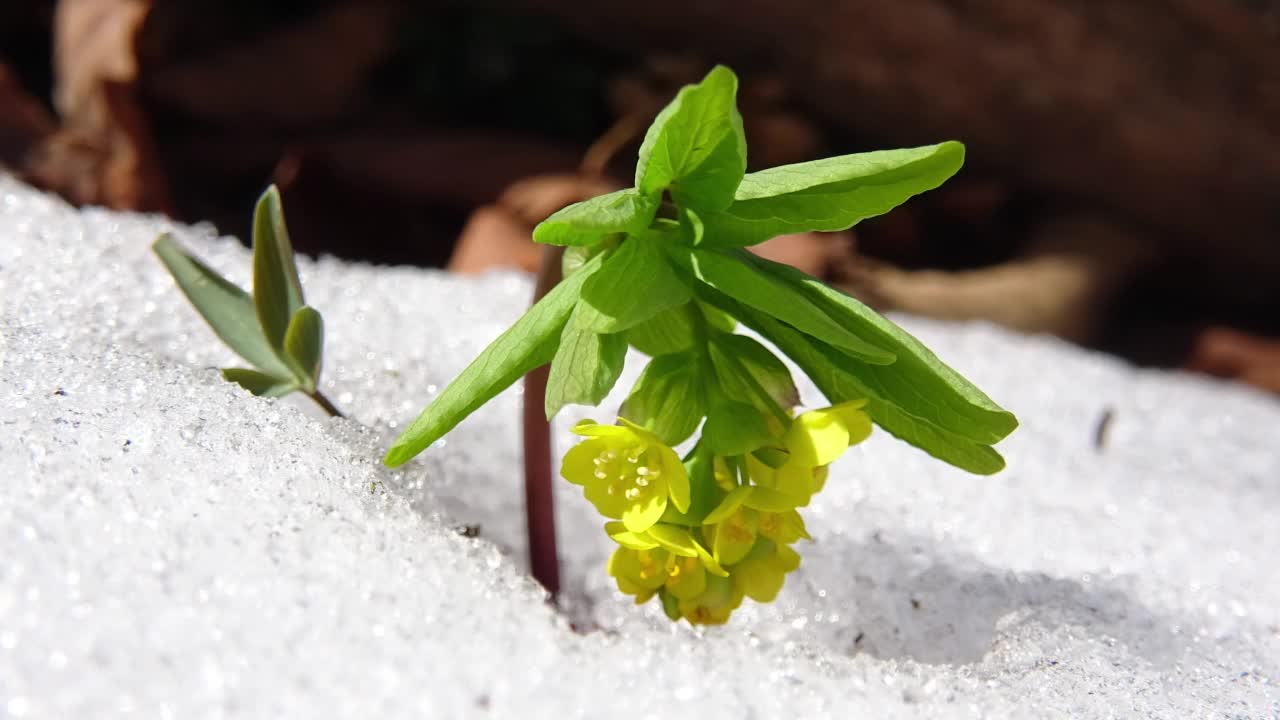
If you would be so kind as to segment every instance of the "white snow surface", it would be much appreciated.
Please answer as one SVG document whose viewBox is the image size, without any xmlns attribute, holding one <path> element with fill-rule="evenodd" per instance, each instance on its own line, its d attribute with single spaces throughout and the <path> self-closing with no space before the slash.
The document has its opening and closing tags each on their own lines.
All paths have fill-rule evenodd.
<svg viewBox="0 0 1280 720">
<path fill-rule="evenodd" d="M 386 470 L 378 460 L 399 429 L 527 305 L 531 279 L 509 272 L 464 279 L 435 271 L 301 260 L 305 293 L 327 320 L 324 390 L 352 419 L 327 419 L 302 398 L 263 401 L 221 380 L 213 367 L 237 363 L 182 296 L 148 247 L 166 229 L 214 267 L 247 286 L 249 252 L 209 227 L 186 228 L 155 217 L 76 209 L 0 175 L 0 716 L 16 718 L 601 718 L 1280 718 L 1280 402 L 1247 389 L 1177 373 L 1142 370 L 1056 341 L 983 326 L 900 321 L 1020 418 L 1023 426 L 1000 446 L 1010 466 L 994 478 L 965 475 L 880 432 L 842 458 L 806 515 L 815 542 L 798 546 L 804 560 L 774 605 L 745 604 L 726 628 L 696 629 L 667 621 L 655 603 L 637 608 L 615 590 L 603 567 L 612 545 L 577 488 L 557 480 L 566 608 L 554 610 L 525 571 L 517 389 L 509 390 L 404 469 Z M 558 419 L 554 437 L 561 452 L 573 441 L 566 429 L 580 416 L 608 421 L 642 365 L 633 355 L 618 390 L 600 409 L 577 408 Z M 1095 448 L 1095 428 L 1106 410 L 1114 413 L 1107 443 Z M 822 399 L 805 380 L 802 393 L 816 406 Z"/>
</svg>

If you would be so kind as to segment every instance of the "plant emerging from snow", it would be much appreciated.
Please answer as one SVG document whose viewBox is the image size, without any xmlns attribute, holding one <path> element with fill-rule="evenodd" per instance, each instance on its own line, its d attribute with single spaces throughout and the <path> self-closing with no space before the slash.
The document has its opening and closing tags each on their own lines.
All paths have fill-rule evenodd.
<svg viewBox="0 0 1280 720">
<path fill-rule="evenodd" d="M 618 546 L 607 568 L 622 591 L 642 602 L 658 596 L 668 616 L 698 624 L 724 623 L 744 597 L 771 602 L 801 558 L 792 546 L 808 536 L 800 512 L 825 483 L 828 464 L 870 434 L 873 423 L 939 459 L 975 473 L 992 474 L 1005 466 L 993 446 L 1017 426 L 1016 420 L 899 327 L 857 301 L 794 269 L 752 255 L 743 248 L 786 233 L 844 230 L 939 185 L 960 168 L 965 150 L 958 142 L 830 158 L 746 174 L 746 145 L 736 104 L 737 79 L 729 69 L 717 66 L 701 83 L 685 87 L 656 118 L 641 146 L 634 187 L 575 204 L 556 213 L 534 229 L 537 242 L 565 246 L 564 278 L 441 392 L 386 453 L 386 464 L 400 465 L 430 445 L 528 371 L 551 363 L 544 408 L 549 419 L 567 404 L 597 405 L 617 382 L 629 346 L 652 357 L 620 410 L 616 426 L 582 422 L 574 431 L 586 438 L 566 454 L 561 471 L 605 517 L 605 531 Z M 763 343 L 734 330 L 745 325 L 791 359 L 835 405 L 795 415 L 800 400 L 787 365 Z M 682 460 L 672 448 L 688 443 Z"/>
<path fill-rule="evenodd" d="M 253 287 L 250 295 L 183 250 L 167 232 L 155 241 L 153 249 L 191 303 L 221 339 L 254 368 L 223 368 L 223 378 L 238 384 L 257 396 L 276 397 L 295 392 L 305 393 L 333 417 L 342 414 L 318 389 L 323 349 L 323 319 L 319 312 L 305 303 L 277 187 L 270 186 L 260 198 L 255 209 L 253 228 Z"/>
</svg>

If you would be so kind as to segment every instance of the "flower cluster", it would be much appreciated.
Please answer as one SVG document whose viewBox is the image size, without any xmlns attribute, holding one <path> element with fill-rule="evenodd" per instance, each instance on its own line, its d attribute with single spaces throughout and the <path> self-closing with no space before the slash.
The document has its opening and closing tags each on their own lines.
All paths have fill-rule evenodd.
<svg viewBox="0 0 1280 720">
<path fill-rule="evenodd" d="M 616 426 L 583 421 L 573 431 L 587 438 L 566 453 L 561 472 L 567 480 L 583 487 L 585 497 L 609 520 L 604 529 L 618 545 L 607 568 L 620 590 L 642 603 L 658 596 L 668 617 L 696 624 L 723 624 L 746 597 L 766 603 L 776 599 L 787 574 L 800 566 L 800 556 L 791 546 L 809 537 L 799 510 L 824 486 L 828 464 L 871 433 L 871 420 L 862 410 L 862 400 L 804 413 L 772 424 L 773 441 L 736 456 L 714 455 L 700 442 L 684 460 L 652 433 L 622 418 Z"/>
</svg>

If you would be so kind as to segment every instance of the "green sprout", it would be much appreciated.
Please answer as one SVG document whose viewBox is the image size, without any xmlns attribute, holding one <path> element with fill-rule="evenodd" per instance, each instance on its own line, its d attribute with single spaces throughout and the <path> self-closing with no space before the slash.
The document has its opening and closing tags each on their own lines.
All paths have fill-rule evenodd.
<svg viewBox="0 0 1280 720">
<path fill-rule="evenodd" d="M 526 373 L 550 363 L 544 407 L 548 420 L 567 404 L 598 405 L 618 381 L 629 346 L 652 357 L 620 409 L 616 426 L 582 422 L 573 430 L 586 439 L 566 454 L 561 471 L 606 518 L 605 532 L 619 545 L 608 566 L 621 591 L 643 602 L 657 596 L 669 617 L 699 624 L 724 623 L 745 597 L 770 602 L 801 558 L 790 546 L 808 536 L 799 512 L 824 487 L 829 463 L 870 434 L 873 424 L 945 462 L 980 475 L 1002 470 L 1004 459 L 991 447 L 1017 428 L 1017 420 L 889 319 L 800 271 L 756 257 L 744 248 L 787 233 L 844 230 L 943 183 L 963 164 L 964 148 L 958 142 L 829 158 L 746 174 L 746 143 L 736 105 L 737 78 L 727 67 L 715 67 L 700 84 L 685 87 L 655 119 L 640 148 L 634 186 L 561 209 L 534 229 L 535 241 L 565 247 L 564 278 L 445 388 L 388 450 L 384 463 L 396 467 L 421 452 Z M 767 345 L 734 331 L 741 323 L 797 364 L 833 406 L 796 414 L 800 399 L 788 367 Z M 692 439 L 692 447 L 678 463 L 673 447 Z"/>
<path fill-rule="evenodd" d="M 188 299 L 219 337 L 254 368 L 222 368 L 222 376 L 258 396 L 277 397 L 298 391 L 308 396 L 333 417 L 342 414 L 318 389 L 323 349 L 323 321 L 319 312 L 305 303 L 284 218 L 278 190 L 272 185 L 260 198 L 255 209 L 253 229 L 253 294 L 247 293 L 183 250 L 172 236 L 164 233 L 152 246 Z"/>
</svg>

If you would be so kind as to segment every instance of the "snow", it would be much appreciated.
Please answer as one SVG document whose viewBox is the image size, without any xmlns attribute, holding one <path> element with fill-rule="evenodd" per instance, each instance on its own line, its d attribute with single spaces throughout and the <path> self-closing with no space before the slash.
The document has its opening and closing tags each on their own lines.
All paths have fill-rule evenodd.
<svg viewBox="0 0 1280 720">
<path fill-rule="evenodd" d="M 308 300 L 324 312 L 328 333 L 324 389 L 353 419 L 329 420 L 300 398 L 262 401 L 221 380 L 212 368 L 235 360 L 187 304 L 148 247 L 166 229 L 236 282 L 248 281 L 248 252 L 208 227 L 185 228 L 157 218 L 73 208 L 0 176 L 0 718 L 438 717 L 659 718 L 1280 717 L 1280 453 L 1280 403 L 1270 396 L 1188 375 L 1142 370 L 1045 338 L 1019 336 L 988 326 L 901 321 L 1022 419 L 1023 426 L 1002 446 L 1010 469 L 983 479 L 947 467 L 881 433 L 845 455 L 806 516 L 816 542 L 798 546 L 805 560 L 774 605 L 745 604 L 727 627 L 700 630 L 667 622 L 656 605 L 632 606 L 603 571 L 610 543 L 578 488 L 558 483 L 567 608 L 555 611 L 524 571 L 516 388 L 504 394 L 419 459 L 393 472 L 377 463 L 393 436 L 528 302 L 529 278 L 501 273 L 468 280 L 436 272 L 322 260 L 301 263 Z M 555 439 L 563 451 L 575 418 L 611 416 L 621 392 L 596 411 L 577 408 L 557 420 Z M 1105 446 L 1094 447 L 1095 428 L 1108 409 L 1113 417 Z M 641 369 L 633 356 L 620 392 Z M 463 525 L 479 525 L 479 539 L 463 536 Z"/>
</svg>

